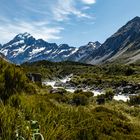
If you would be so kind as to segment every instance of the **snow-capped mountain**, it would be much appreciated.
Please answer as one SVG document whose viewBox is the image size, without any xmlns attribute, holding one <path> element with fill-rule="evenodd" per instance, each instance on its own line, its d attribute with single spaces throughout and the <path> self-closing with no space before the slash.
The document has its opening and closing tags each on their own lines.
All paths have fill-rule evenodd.
<svg viewBox="0 0 140 140">
<path fill-rule="evenodd" d="M 64 44 L 58 45 L 55 43 L 49 43 L 41 39 L 35 39 L 34 37 L 27 33 L 17 35 L 15 38 L 6 44 L 2 46 L 0 46 L 0 52 L 6 56 L 11 62 L 18 64 L 20 64 L 28 61 L 29 62 L 43 60 L 47 60 L 57 62 L 69 60 L 67 61 L 74 61 L 91 64 L 99 64 L 107 62 L 131 63 L 135 62 L 140 61 L 140 17 L 136 17 L 130 21 L 116 32 L 116 33 L 109 38 L 101 45 L 98 41 L 96 42 L 90 42 L 86 45 L 82 46 L 78 48 L 69 46 L 70 45 Z"/>
<path fill-rule="evenodd" d="M 79 47 L 75 53 L 74 53 L 70 56 L 69 56 L 68 60 L 73 61 L 80 62 L 84 62 L 85 58 L 86 58 L 91 55 L 94 51 L 100 47 L 102 45 L 97 41 L 95 42 L 90 42 L 86 45 Z"/>
<path fill-rule="evenodd" d="M 65 60 L 76 51 L 76 49 L 75 47 L 71 47 L 66 44 L 62 44 L 58 46 L 56 43 L 49 43 L 41 39 L 36 40 L 34 37 L 27 33 L 23 33 L 25 34 L 19 34 L 12 40 L 6 44 L 1 47 L 0 52 L 4 54 L 9 60 L 17 64 L 20 64 L 27 61 L 31 61 L 46 60 L 55 61 L 55 62 L 59 61 L 63 61 Z"/>
<path fill-rule="evenodd" d="M 0 59 L 5 59 L 6 61 L 6 58 L 3 53 L 0 52 Z M 0 43 L 0 48 L 2 48 L 2 45 Z"/>
</svg>

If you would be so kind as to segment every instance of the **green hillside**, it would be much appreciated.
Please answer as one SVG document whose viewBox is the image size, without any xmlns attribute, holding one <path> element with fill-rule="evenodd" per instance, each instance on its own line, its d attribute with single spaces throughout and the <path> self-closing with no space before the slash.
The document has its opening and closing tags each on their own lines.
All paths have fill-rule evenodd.
<svg viewBox="0 0 140 140">
<path fill-rule="evenodd" d="M 140 75 L 139 77 L 140 71 L 140 65 L 138 64 L 125 65 L 113 64 L 96 65 L 97 66 L 73 62 L 61 62 L 57 63 L 45 61 L 37 61 L 39 62 L 27 63 L 23 64 L 22 66 L 24 67 L 25 71 L 36 72 L 41 73 L 44 79 L 52 79 L 56 77 L 58 77 L 60 78 L 70 74 L 74 74 L 74 76 L 72 80 L 72 82 L 78 85 L 79 84 L 84 84 L 93 85 L 106 88 L 109 87 L 117 87 L 117 86 L 122 84 L 123 83 L 133 83 L 137 84 L 140 83 Z"/>
<path fill-rule="evenodd" d="M 56 77 L 62 77 L 73 73 L 74 76 L 71 82 L 78 84 L 84 83 L 97 86 L 104 88 L 113 88 L 122 82 L 130 83 L 131 82 L 137 85 L 140 81 L 139 72 L 140 74 L 140 66 L 138 65 L 120 66 L 122 65 L 110 65 L 98 66 L 86 65 L 78 63 L 67 62 L 59 63 L 53 63 L 45 61 L 42 61 L 34 63 L 26 63 L 21 66 L 17 66 L 13 65 L 1 60 L 0 63 L 0 99 L 1 97 L 0 106 L 0 140 L 15 140 L 15 132 L 18 128 L 20 133 L 26 140 L 31 140 L 31 136 L 32 130 L 30 126 L 30 120 L 36 120 L 40 125 L 40 131 L 43 135 L 46 140 L 119 140 L 117 139 L 126 140 L 140 140 L 140 114 L 139 99 L 137 98 L 132 107 L 132 102 L 126 102 L 112 100 L 112 98 L 109 98 L 113 91 L 106 91 L 105 97 L 105 103 L 101 104 L 97 104 L 97 99 L 101 97 L 97 96 L 97 97 L 92 96 L 90 92 L 77 91 L 74 93 L 69 93 L 64 90 L 61 91 L 61 93 L 55 93 L 53 94 L 48 91 L 50 87 L 42 86 L 37 83 L 33 83 L 26 77 L 26 73 L 32 72 L 41 73 L 44 79 L 52 79 Z"/>
</svg>

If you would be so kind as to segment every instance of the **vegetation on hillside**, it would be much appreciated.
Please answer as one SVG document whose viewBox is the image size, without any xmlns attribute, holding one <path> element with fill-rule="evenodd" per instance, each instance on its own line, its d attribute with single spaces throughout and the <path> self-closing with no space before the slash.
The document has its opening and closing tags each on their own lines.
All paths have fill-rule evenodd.
<svg viewBox="0 0 140 140">
<path fill-rule="evenodd" d="M 14 139 L 15 135 L 14 136 L 14 132 L 18 127 L 20 130 L 22 135 L 27 139 L 29 139 L 30 130 L 26 129 L 29 124 L 29 120 L 37 120 L 41 127 L 41 132 L 46 139 L 50 140 L 54 139 L 71 140 L 92 140 L 97 139 L 101 140 L 110 139 L 139 139 L 140 137 L 140 126 L 139 122 L 140 116 L 140 108 L 138 107 L 130 108 L 127 104 L 115 102 L 116 101 L 106 103 L 105 105 L 97 105 L 93 102 L 88 105 L 84 106 L 73 106 L 66 104 L 62 102 L 58 102 L 53 98 L 46 95 L 13 95 L 8 101 L 6 105 L 1 104 L 0 111 L 0 124 L 1 128 L 0 129 L 0 138 L 5 140 Z"/>
<path fill-rule="evenodd" d="M 123 80 L 125 84 L 131 81 L 137 84 L 140 80 L 139 74 L 140 70 L 139 65 L 121 66 L 112 65 L 104 66 L 97 66 L 85 65 L 77 63 L 68 62 L 60 63 L 54 63 L 43 61 L 29 64 L 25 64 L 21 67 L 13 65 L 1 60 L 0 63 L 0 110 L 0 140 L 15 140 L 15 131 L 19 129 L 20 134 L 28 140 L 30 140 L 31 129 L 30 124 L 30 120 L 35 120 L 39 122 L 40 126 L 40 131 L 43 135 L 46 140 L 110 140 L 108 139 L 116 140 L 120 139 L 125 140 L 140 140 L 140 115 L 139 98 L 131 99 L 129 103 L 120 102 L 113 100 L 114 90 L 110 87 L 118 83 Z M 110 88 L 106 89 L 106 94 L 102 96 L 105 100 L 104 104 L 98 104 L 97 100 L 101 97 L 94 97 L 91 92 L 83 92 L 82 90 L 78 90 L 73 93 L 69 93 L 62 89 L 60 93 L 52 93 L 48 91 L 50 87 L 44 86 L 39 86 L 29 81 L 25 74 L 29 72 L 34 72 L 41 73 L 44 78 L 49 78 L 62 77 L 69 74 L 73 73 L 74 75 L 72 82 L 75 82 L 76 84 L 83 83 L 98 86 L 96 85 L 102 86 L 109 85 Z"/>
<path fill-rule="evenodd" d="M 121 86 L 125 85 L 124 86 L 130 83 L 132 84 L 136 84 L 140 83 L 140 65 L 138 64 L 125 65 L 111 64 L 107 64 L 100 66 L 96 66 L 85 64 L 74 62 L 61 62 L 57 63 L 49 62 L 44 60 L 44 61 L 35 62 L 31 63 L 25 63 L 22 65 L 26 71 L 35 72 L 41 73 L 44 79 L 50 79 L 58 77 L 60 78 L 73 73 L 74 76 L 73 77 L 71 80 L 71 82 L 75 84 L 75 85 L 84 84 L 91 86 L 93 86 L 103 88 L 117 87 L 123 85 Z"/>
<path fill-rule="evenodd" d="M 22 93 L 23 92 L 30 93 L 28 94 L 35 93 L 35 89 L 26 76 L 22 69 L 22 68 L 4 61 L 1 58 L 0 63 L 0 98 L 5 102 L 8 98 L 9 100 L 9 97 L 17 93 L 18 94 Z"/>
</svg>

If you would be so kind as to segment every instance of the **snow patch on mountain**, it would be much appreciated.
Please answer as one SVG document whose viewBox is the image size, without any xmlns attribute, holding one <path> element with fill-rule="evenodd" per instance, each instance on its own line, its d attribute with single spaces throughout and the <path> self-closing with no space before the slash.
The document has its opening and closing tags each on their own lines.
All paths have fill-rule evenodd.
<svg viewBox="0 0 140 140">
<path fill-rule="evenodd" d="M 6 57 L 8 53 L 8 49 L 1 49 L 0 52 L 1 53 L 5 55 Z"/>
<path fill-rule="evenodd" d="M 25 33 L 17 35 L 17 37 L 18 37 L 23 40 L 26 38 L 32 37 L 31 36 L 29 33 L 25 32 Z"/>
<path fill-rule="evenodd" d="M 30 54 L 31 56 L 41 52 L 46 49 L 45 48 L 45 47 L 40 48 L 38 47 L 34 49 L 33 49 L 31 53 L 30 51 Z"/>
<path fill-rule="evenodd" d="M 24 44 L 24 40 L 19 40 L 21 41 L 18 41 L 12 44 L 12 46 L 15 46 L 20 44 Z"/>
<path fill-rule="evenodd" d="M 88 44 L 80 47 L 72 54 L 71 55 L 70 57 L 69 55 L 69 60 L 78 62 L 79 60 L 81 62 L 89 56 L 90 56 L 92 52 L 93 52 L 102 45 L 98 42 L 89 42 Z"/>
<path fill-rule="evenodd" d="M 47 50 L 49 51 L 45 51 L 44 54 L 48 54 L 53 51 L 51 50 Z"/>
</svg>

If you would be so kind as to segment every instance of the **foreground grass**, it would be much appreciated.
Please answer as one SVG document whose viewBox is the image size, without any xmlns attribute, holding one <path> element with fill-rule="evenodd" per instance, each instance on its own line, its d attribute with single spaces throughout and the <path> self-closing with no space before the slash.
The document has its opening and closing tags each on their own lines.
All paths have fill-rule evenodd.
<svg viewBox="0 0 140 140">
<path fill-rule="evenodd" d="M 26 139 L 30 139 L 30 129 L 26 129 L 29 124 L 29 120 L 37 120 L 41 127 L 41 132 L 45 138 L 45 140 L 106 140 L 110 139 L 139 140 L 140 138 L 140 123 L 139 125 L 140 117 L 140 108 L 136 107 L 130 107 L 126 104 L 113 101 L 101 106 L 96 105 L 92 102 L 86 106 L 78 106 L 80 107 L 73 106 L 63 103 L 59 103 L 55 100 L 51 98 L 47 95 L 27 95 L 23 94 L 21 95 L 15 95 L 11 97 L 6 105 L 0 104 L 0 140 L 13 140 L 15 136 L 14 131 L 19 127 L 21 133 Z"/>
</svg>

